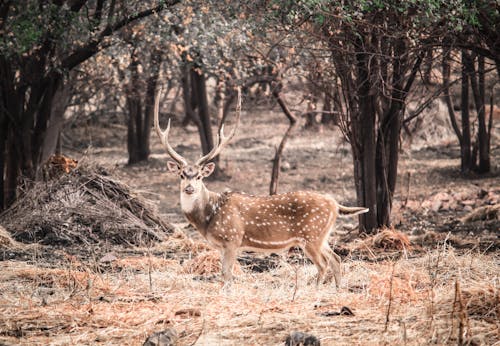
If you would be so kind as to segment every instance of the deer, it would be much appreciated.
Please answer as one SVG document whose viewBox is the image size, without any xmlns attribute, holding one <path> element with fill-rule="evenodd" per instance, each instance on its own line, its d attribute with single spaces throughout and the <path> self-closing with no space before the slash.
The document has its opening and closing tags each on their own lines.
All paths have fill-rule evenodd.
<svg viewBox="0 0 500 346">
<path fill-rule="evenodd" d="M 163 146 L 171 159 L 167 161 L 167 170 L 180 178 L 180 201 L 182 212 L 188 221 L 210 244 L 221 252 L 222 262 L 222 277 L 225 284 L 231 281 L 233 277 L 232 270 L 239 251 L 250 251 L 279 253 L 295 246 L 300 247 L 308 258 L 313 262 L 318 271 L 316 285 L 331 280 L 332 273 L 338 288 L 341 280 L 341 258 L 330 247 L 328 241 L 337 217 L 342 214 L 352 216 L 368 212 L 369 209 L 361 207 L 348 207 L 340 204 L 331 196 L 311 191 L 298 191 L 266 196 L 256 196 L 240 192 L 227 192 L 221 193 L 210 191 L 202 181 L 214 172 L 215 165 L 212 161 L 232 139 L 239 124 L 241 112 L 241 93 L 238 89 L 236 112 L 236 123 L 227 137 L 224 133 L 224 123 L 220 127 L 211 151 L 192 164 L 174 150 L 169 143 L 170 119 L 165 130 L 161 129 L 159 123 L 159 89 L 156 93 L 154 108 L 154 128 Z"/>
</svg>

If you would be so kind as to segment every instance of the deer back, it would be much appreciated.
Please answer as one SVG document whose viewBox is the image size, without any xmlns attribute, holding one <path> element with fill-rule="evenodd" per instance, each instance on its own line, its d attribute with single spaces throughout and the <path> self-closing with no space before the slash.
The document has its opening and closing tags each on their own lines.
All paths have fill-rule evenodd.
<svg viewBox="0 0 500 346">
<path fill-rule="evenodd" d="M 336 202 L 332 199 L 319 193 L 299 191 L 276 195 L 259 197 L 238 193 L 232 193 L 225 196 L 224 200 L 216 206 L 217 211 L 212 217 L 207 229 L 207 237 L 213 243 L 236 242 L 241 246 L 245 246 L 264 249 L 272 249 L 288 247 L 301 243 L 314 242 L 323 242 L 328 234 L 336 218 L 338 210 Z"/>
</svg>

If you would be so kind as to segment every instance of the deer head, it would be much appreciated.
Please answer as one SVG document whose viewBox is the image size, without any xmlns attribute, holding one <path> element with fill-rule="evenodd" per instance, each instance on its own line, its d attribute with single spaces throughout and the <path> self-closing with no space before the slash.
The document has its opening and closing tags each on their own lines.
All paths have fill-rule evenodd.
<svg viewBox="0 0 500 346">
<path fill-rule="evenodd" d="M 155 98 L 154 115 L 154 126 L 155 130 L 167 152 L 171 158 L 167 163 L 168 170 L 180 177 L 180 182 L 181 204 L 185 212 L 193 208 L 196 201 L 202 201 L 208 198 L 208 193 L 202 180 L 211 175 L 215 169 L 215 165 L 212 161 L 231 140 L 235 134 L 239 123 L 241 112 L 241 92 L 238 87 L 238 92 L 236 112 L 236 124 L 227 138 L 224 133 L 224 124 L 221 125 L 220 130 L 216 137 L 215 143 L 213 149 L 207 154 L 198 159 L 194 164 L 191 164 L 183 157 L 174 150 L 169 143 L 168 138 L 170 127 L 170 118 L 166 130 L 162 130 L 159 125 L 159 98 L 162 88 L 158 88 Z"/>
</svg>

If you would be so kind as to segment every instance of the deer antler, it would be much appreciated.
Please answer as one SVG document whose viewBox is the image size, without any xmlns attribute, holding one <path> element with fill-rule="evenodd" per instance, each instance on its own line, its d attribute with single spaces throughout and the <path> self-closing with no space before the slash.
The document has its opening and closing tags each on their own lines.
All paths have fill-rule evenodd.
<svg viewBox="0 0 500 346">
<path fill-rule="evenodd" d="M 237 94 L 236 117 L 236 123 L 232 131 L 227 138 L 224 134 L 224 124 L 222 124 L 219 134 L 217 134 L 214 146 L 210 152 L 206 155 L 200 158 L 196 163 L 196 165 L 200 166 L 206 163 L 216 157 L 229 142 L 235 134 L 240 121 L 241 109 L 241 89 L 239 86 L 237 89 Z"/>
<path fill-rule="evenodd" d="M 172 159 L 182 166 L 187 166 L 188 164 L 186 160 L 182 156 L 175 152 L 173 148 L 169 145 L 168 140 L 168 136 L 170 128 L 170 118 L 169 118 L 167 127 L 165 131 L 162 131 L 159 125 L 159 100 L 162 89 L 161 86 L 157 88 L 155 96 L 154 115 L 154 127 L 158 136 L 159 136 L 161 142 L 164 146 Z"/>
</svg>

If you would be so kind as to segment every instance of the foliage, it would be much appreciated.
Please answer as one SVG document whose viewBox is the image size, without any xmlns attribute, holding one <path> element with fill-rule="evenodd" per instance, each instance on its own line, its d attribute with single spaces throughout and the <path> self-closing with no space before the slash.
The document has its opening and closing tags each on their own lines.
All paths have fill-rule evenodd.
<svg viewBox="0 0 500 346">
<path fill-rule="evenodd" d="M 9 1 L 0 3 L 0 29 L 2 33 L 0 41 L 0 69 L 2 76 L 0 83 L 0 165 L 2 172 L 0 183 L 0 209 L 3 208 L 5 198 L 7 204 L 12 203 L 16 197 L 19 174 L 30 179 L 35 179 L 39 173 L 40 164 L 54 151 L 62 116 L 64 112 L 67 91 L 64 85 L 67 81 L 68 73 L 103 49 L 113 43 L 112 34 L 139 20 L 152 15 L 166 7 L 171 7 L 180 0 L 160 1 L 74 1 L 70 2 L 62 1 L 44 2 L 29 0 L 23 1 Z"/>
</svg>

